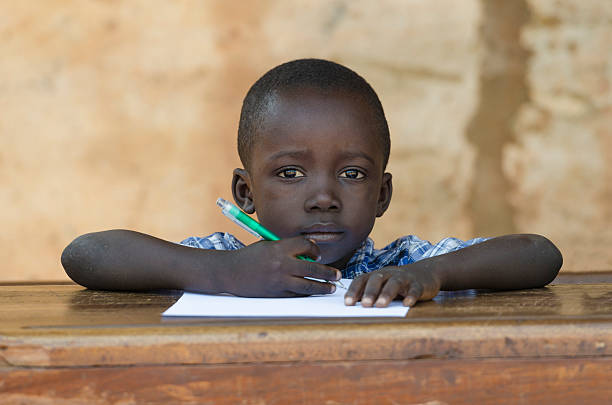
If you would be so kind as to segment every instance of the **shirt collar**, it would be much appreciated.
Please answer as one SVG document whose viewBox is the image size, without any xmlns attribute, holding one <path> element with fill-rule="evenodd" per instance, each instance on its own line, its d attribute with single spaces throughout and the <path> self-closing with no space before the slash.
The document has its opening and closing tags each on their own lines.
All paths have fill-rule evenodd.
<svg viewBox="0 0 612 405">
<path fill-rule="evenodd" d="M 354 254 L 347 264 L 345 268 L 353 268 L 364 262 L 368 263 L 367 262 L 372 256 L 374 252 L 374 243 L 372 239 L 368 237 L 361 245 Z"/>
</svg>

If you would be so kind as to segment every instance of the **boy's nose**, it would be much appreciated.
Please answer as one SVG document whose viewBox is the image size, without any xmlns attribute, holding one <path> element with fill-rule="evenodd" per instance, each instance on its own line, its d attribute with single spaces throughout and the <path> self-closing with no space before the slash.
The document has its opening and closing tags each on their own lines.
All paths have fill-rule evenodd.
<svg viewBox="0 0 612 405">
<path fill-rule="evenodd" d="M 341 204 L 339 199 L 335 197 L 333 193 L 329 190 L 323 190 L 319 189 L 309 198 L 305 202 L 305 209 L 307 212 L 320 210 L 321 211 L 339 211 L 341 208 Z"/>
</svg>

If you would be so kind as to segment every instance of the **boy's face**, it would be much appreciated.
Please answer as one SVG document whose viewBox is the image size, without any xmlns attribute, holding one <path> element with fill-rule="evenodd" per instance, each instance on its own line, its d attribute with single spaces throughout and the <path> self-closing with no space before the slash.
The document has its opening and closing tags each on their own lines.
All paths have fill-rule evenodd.
<svg viewBox="0 0 612 405">
<path fill-rule="evenodd" d="M 239 169 L 234 172 L 234 194 L 238 204 L 249 213 L 256 212 L 261 224 L 282 238 L 302 235 L 316 242 L 321 251 L 321 262 L 342 269 L 371 231 L 376 216 L 381 216 L 389 205 L 392 190 L 391 175 L 383 172 L 383 148 L 375 129 L 372 108 L 358 97 L 344 93 L 308 89 L 299 91 L 285 92 L 276 96 L 256 137 L 250 156 L 249 172 Z"/>
</svg>

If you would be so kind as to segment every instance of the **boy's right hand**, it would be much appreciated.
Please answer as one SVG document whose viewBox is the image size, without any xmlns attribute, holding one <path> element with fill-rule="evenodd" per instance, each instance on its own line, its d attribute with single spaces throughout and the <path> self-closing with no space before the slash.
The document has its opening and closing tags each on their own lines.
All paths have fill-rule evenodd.
<svg viewBox="0 0 612 405">
<path fill-rule="evenodd" d="M 319 248 L 315 243 L 303 237 L 299 236 L 278 241 L 260 241 L 241 249 L 232 251 L 231 260 L 228 264 L 230 268 L 226 273 L 227 277 L 224 281 L 226 285 L 225 291 L 238 296 L 259 297 L 289 297 L 333 293 L 336 287 L 332 284 L 303 278 L 308 277 L 324 280 L 335 281 L 341 278 L 340 270 L 318 263 L 298 259 L 297 256 L 306 256 L 316 260 L 319 256 Z"/>
</svg>

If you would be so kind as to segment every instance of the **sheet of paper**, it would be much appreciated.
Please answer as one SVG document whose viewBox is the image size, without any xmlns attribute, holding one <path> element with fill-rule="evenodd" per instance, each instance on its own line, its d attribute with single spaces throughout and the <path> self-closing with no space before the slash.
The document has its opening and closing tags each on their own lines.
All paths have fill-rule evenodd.
<svg viewBox="0 0 612 405">
<path fill-rule="evenodd" d="M 385 308 L 364 308 L 359 303 L 354 306 L 344 306 L 344 295 L 346 290 L 338 288 L 334 294 L 292 298 L 246 298 L 227 295 L 211 295 L 190 293 L 186 292 L 176 303 L 163 313 L 163 316 L 238 317 L 405 317 L 409 308 L 402 305 L 401 301 L 395 301 Z M 343 279 L 342 283 L 346 286 L 350 285 L 351 280 Z"/>
</svg>

